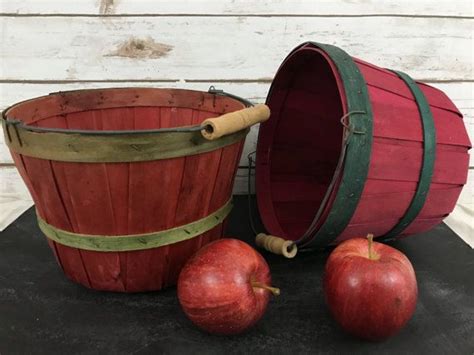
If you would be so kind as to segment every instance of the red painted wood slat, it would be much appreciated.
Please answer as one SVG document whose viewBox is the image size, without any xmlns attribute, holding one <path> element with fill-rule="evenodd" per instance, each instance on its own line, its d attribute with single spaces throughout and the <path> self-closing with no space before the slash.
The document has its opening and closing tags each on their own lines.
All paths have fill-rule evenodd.
<svg viewBox="0 0 474 355">
<path fill-rule="evenodd" d="M 389 232 L 405 214 L 411 203 L 419 182 L 422 165 L 424 133 L 418 105 L 407 83 L 393 72 L 354 58 L 355 64 L 362 76 L 358 78 L 357 70 L 344 71 L 351 67 L 350 58 L 338 49 L 313 43 L 305 43 L 290 53 L 279 69 L 274 79 L 267 100 L 273 115 L 260 128 L 257 149 L 256 182 L 259 211 L 268 233 L 292 240 L 300 240 L 310 226 L 322 204 L 323 209 L 310 233 L 315 234 L 330 216 L 335 216 L 332 226 L 326 225 L 324 230 L 329 235 L 335 224 L 340 224 L 337 241 L 372 233 L 378 236 Z M 451 212 L 467 179 L 470 143 L 460 112 L 443 92 L 426 84 L 417 83 L 427 100 L 433 118 L 436 140 L 434 168 L 430 186 L 424 206 L 403 234 L 423 231 L 439 222 Z M 351 107 L 365 107 L 363 84 L 367 88 L 372 114 L 373 132 L 367 178 L 356 175 L 346 176 L 348 163 L 355 170 L 358 157 L 342 157 L 343 132 L 348 133 L 339 120 L 344 113 L 349 114 L 347 99 L 351 96 L 355 102 L 359 97 L 363 104 Z M 343 222 L 339 216 L 344 213 L 344 203 L 350 200 L 358 201 Z M 338 195 L 338 214 L 330 214 L 335 208 L 335 197 L 343 183 L 347 188 L 344 195 Z M 351 183 L 361 181 L 362 195 L 356 200 Z M 347 120 L 347 125 L 357 124 L 358 115 L 352 111 Z M 336 174 L 337 161 L 342 161 L 343 173 Z M 368 132 L 353 132 L 354 137 Z M 352 89 L 349 96 L 345 91 L 348 86 Z M 366 145 L 368 140 L 360 139 Z"/>
<path fill-rule="evenodd" d="M 232 184 L 243 147 L 243 141 L 210 152 L 177 158 L 129 163 L 76 163 L 44 160 L 13 154 L 19 170 L 35 200 L 40 215 L 48 223 L 58 228 L 77 233 L 108 236 L 155 232 L 194 222 L 221 208 L 231 198 Z M 243 108 L 243 104 L 233 99 L 195 91 L 156 89 L 100 89 L 56 94 L 19 104 L 10 111 L 35 126 L 69 129 L 102 130 L 134 130 L 187 126 L 201 123 L 204 119 Z M 200 236 L 184 241 L 156 248 L 136 251 L 106 252 L 83 250 L 68 247 L 52 241 L 48 241 L 66 275 L 74 281 L 94 289 L 125 292 L 135 292 L 157 290 L 175 283 L 181 268 L 190 256 L 205 244 L 223 236 L 223 222 Z"/>
</svg>

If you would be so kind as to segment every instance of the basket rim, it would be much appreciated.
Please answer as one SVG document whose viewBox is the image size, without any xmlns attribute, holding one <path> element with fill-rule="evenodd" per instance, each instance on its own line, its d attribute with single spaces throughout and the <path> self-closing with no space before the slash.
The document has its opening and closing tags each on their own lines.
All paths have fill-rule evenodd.
<svg viewBox="0 0 474 355">
<path fill-rule="evenodd" d="M 12 110 L 18 109 L 25 105 L 43 100 L 51 99 L 54 97 L 61 97 L 66 100 L 68 95 L 109 92 L 120 93 L 128 93 L 132 90 L 136 90 L 148 92 L 177 92 L 184 94 L 201 95 L 204 101 L 205 96 L 209 98 L 228 101 L 235 104 L 241 104 L 243 108 L 249 105 L 249 101 L 234 95 L 218 90 L 211 86 L 208 91 L 195 90 L 176 88 L 133 87 L 114 87 L 70 90 L 54 92 L 44 95 L 18 102 L 4 109 L 1 113 L 2 124 L 11 125 L 33 132 L 46 133 L 78 134 L 83 135 L 116 135 L 145 134 L 178 132 L 196 132 L 203 128 L 199 125 L 170 127 L 168 128 L 131 130 L 96 130 L 70 129 L 47 127 L 39 127 L 26 124 L 23 120 L 13 117 L 9 118 L 8 115 Z M 81 112 L 101 109 L 99 108 L 91 107 L 69 111 L 67 113 Z M 143 105 L 128 105 L 124 104 L 119 106 L 108 106 L 103 108 L 146 107 Z M 186 106 L 178 106 L 169 104 L 169 107 L 184 108 L 189 108 Z M 49 117 L 43 117 L 38 120 L 46 119 Z M 220 113 L 226 113 L 225 111 Z"/>
</svg>

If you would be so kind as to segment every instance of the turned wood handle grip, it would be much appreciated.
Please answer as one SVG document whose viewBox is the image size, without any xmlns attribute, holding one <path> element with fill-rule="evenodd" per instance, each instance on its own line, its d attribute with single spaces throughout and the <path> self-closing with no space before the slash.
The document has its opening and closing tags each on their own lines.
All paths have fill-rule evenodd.
<svg viewBox="0 0 474 355">
<path fill-rule="evenodd" d="M 256 245 L 265 249 L 268 251 L 278 255 L 282 255 L 288 258 L 293 258 L 297 253 L 297 246 L 292 241 L 283 239 L 275 236 L 269 235 L 261 233 L 256 236 Z"/>
<path fill-rule="evenodd" d="M 222 136 L 234 133 L 258 123 L 266 121 L 270 116 L 270 110 L 268 106 L 264 104 L 258 104 L 258 105 L 222 115 L 218 117 L 204 120 L 201 124 L 202 129 L 201 132 L 204 137 L 209 140 L 213 140 L 222 137 Z"/>
</svg>

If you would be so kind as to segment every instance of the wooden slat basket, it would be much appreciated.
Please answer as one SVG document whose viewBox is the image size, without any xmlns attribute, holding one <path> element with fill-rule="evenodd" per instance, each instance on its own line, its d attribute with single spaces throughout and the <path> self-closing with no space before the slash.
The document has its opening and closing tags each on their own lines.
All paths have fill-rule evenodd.
<svg viewBox="0 0 474 355">
<path fill-rule="evenodd" d="M 372 232 L 377 238 L 386 239 L 426 231 L 443 220 L 452 210 L 467 179 L 470 143 L 460 112 L 443 92 L 426 84 L 414 81 L 406 74 L 381 68 L 350 56 L 338 47 L 308 41 L 294 49 L 283 62 L 273 81 L 267 100 L 272 113 L 270 119 L 260 126 L 256 162 L 256 186 L 259 212 L 269 234 L 291 241 L 288 248 L 318 248 Z"/>
<path fill-rule="evenodd" d="M 92 289 L 125 292 L 133 292 L 157 290 L 175 283 L 180 269 L 190 256 L 204 245 L 222 236 L 226 218 L 231 208 L 232 185 L 248 129 L 244 128 L 215 140 L 204 139 L 200 125 L 203 120 L 244 109 L 245 104 L 231 97 L 197 91 L 142 88 L 83 90 L 57 93 L 16 104 L 4 112 L 2 123 L 7 141 L 15 163 L 35 202 L 40 227 L 47 237 L 48 242 L 65 274 L 72 280 Z"/>
</svg>

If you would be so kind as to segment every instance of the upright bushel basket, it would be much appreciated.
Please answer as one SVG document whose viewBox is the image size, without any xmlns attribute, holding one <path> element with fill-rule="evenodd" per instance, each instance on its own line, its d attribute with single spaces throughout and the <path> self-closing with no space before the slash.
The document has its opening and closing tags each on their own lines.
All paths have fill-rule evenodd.
<svg viewBox="0 0 474 355">
<path fill-rule="evenodd" d="M 204 139 L 200 125 L 203 120 L 244 109 L 245 104 L 231 97 L 197 91 L 135 88 L 86 90 L 57 93 L 16 104 L 4 112 L 2 121 L 6 139 L 15 163 L 35 202 L 39 225 L 65 274 L 72 280 L 92 289 L 125 292 L 157 290 L 176 282 L 180 269 L 190 256 L 205 244 L 222 237 L 224 224 L 231 207 L 232 184 L 248 129 L 243 129 L 215 140 Z"/>
</svg>

